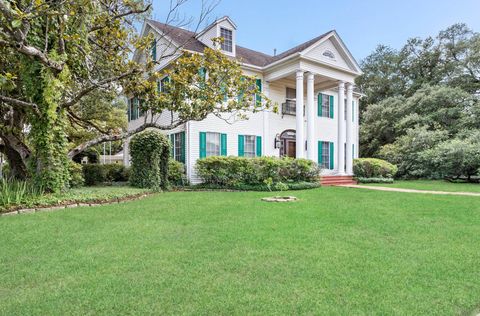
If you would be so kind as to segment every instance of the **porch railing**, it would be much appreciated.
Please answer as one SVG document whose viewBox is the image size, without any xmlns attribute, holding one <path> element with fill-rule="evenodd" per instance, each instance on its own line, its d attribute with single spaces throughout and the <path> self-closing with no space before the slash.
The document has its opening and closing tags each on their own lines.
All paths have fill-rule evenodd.
<svg viewBox="0 0 480 316">
<path fill-rule="evenodd" d="M 282 116 L 285 115 L 289 115 L 296 116 L 296 100 L 288 99 L 286 99 L 286 102 L 282 104 L 281 110 Z M 305 105 L 304 108 L 303 110 L 305 110 Z"/>
</svg>

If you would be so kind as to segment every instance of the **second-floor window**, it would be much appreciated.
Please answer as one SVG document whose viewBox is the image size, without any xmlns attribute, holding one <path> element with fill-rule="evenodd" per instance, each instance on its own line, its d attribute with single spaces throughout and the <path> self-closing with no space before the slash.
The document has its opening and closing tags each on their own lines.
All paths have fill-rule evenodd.
<svg viewBox="0 0 480 316">
<path fill-rule="evenodd" d="M 233 52 L 233 34 L 232 30 L 221 28 L 220 31 L 220 35 L 224 40 L 222 44 L 221 45 L 221 49 L 224 51 L 229 52 Z"/>
<path fill-rule="evenodd" d="M 333 104 L 331 104 L 332 100 L 332 97 L 328 95 L 324 94 L 319 94 L 319 102 L 322 104 L 319 104 L 319 116 L 323 117 L 332 118 L 333 118 L 333 114 L 332 112 L 333 108 Z"/>
<path fill-rule="evenodd" d="M 159 81 L 158 86 L 159 93 L 160 92 L 164 93 L 168 92 L 167 86 L 170 81 L 170 77 L 167 76 L 165 77 Z"/>
</svg>

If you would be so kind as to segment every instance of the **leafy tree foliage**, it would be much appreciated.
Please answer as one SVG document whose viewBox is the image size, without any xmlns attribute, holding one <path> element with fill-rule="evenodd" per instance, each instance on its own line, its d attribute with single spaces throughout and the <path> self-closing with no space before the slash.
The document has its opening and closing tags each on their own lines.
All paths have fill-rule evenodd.
<svg viewBox="0 0 480 316">
<path fill-rule="evenodd" d="M 246 77 L 242 82 L 239 64 L 214 49 L 207 49 L 202 56 L 188 55 L 183 56 L 182 43 L 172 52 L 157 52 L 158 59 L 153 61 L 149 54 L 152 36 L 139 37 L 134 26 L 151 11 L 151 4 L 145 0 L 72 0 L 60 1 L 38 0 L 0 0 L 0 137 L 3 142 L 1 149 L 6 155 L 13 174 L 19 178 L 32 177 L 49 191 L 57 191 L 67 186 L 69 181 L 68 160 L 89 147 L 108 141 L 117 141 L 150 127 L 167 130 L 188 121 L 201 119 L 211 113 L 218 115 L 225 110 L 240 111 L 251 107 L 252 103 L 245 100 L 228 102 L 217 105 L 226 95 L 230 97 L 240 90 L 249 96 L 259 93 L 253 83 L 254 78 Z M 125 122 L 117 118 L 126 116 L 115 103 L 118 93 L 123 92 L 143 100 L 142 109 L 150 113 L 150 120 L 134 131 L 124 132 Z M 159 93 L 156 81 L 160 75 L 155 70 L 156 65 L 170 57 L 180 57 L 174 67 L 168 70 L 173 80 L 169 93 Z M 186 0 L 172 1 L 166 24 L 185 26 L 185 21 L 179 21 L 179 8 Z M 175 112 L 169 124 L 159 126 L 151 116 L 166 110 Z M 213 7 L 203 0 L 197 26 L 202 23 Z M 200 66 L 207 70 L 207 78 L 198 76 Z M 134 60 L 130 56 L 144 56 Z"/>
<path fill-rule="evenodd" d="M 408 40 L 404 47 L 397 51 L 385 46 L 380 46 L 362 62 L 364 74 L 358 79 L 357 84 L 367 96 L 363 100 L 360 135 L 362 155 L 383 158 L 399 166 L 398 175 L 406 177 L 457 177 L 461 176 L 469 178 L 478 172 L 474 162 L 465 162 L 461 154 L 472 153 L 472 160 L 476 157 L 471 150 L 475 139 L 468 135 L 477 135 L 480 128 L 480 34 L 472 32 L 464 24 L 457 24 L 440 33 L 434 38 L 430 37 L 425 39 L 416 38 Z M 460 175 L 452 169 L 455 164 L 460 171 Z M 449 159 L 457 157 L 458 161 L 445 162 Z M 445 168 L 440 168 L 440 161 L 445 163 Z M 461 167 L 466 164 L 472 167 Z"/>
</svg>

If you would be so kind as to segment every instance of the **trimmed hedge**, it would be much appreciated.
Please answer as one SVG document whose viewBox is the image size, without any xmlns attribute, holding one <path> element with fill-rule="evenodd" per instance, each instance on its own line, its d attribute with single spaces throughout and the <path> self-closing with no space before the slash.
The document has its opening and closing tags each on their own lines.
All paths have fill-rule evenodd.
<svg viewBox="0 0 480 316">
<path fill-rule="evenodd" d="M 379 183 L 390 184 L 394 182 L 393 178 L 366 178 L 358 177 L 360 178 L 356 178 L 359 183 L 363 183 L 365 184 L 372 183 Z"/>
<path fill-rule="evenodd" d="M 296 190 L 301 190 L 312 189 L 320 187 L 320 182 L 294 182 L 292 183 L 281 183 L 285 185 L 284 189 L 280 190 L 279 186 L 275 186 L 271 187 L 265 184 L 258 184 L 254 185 L 250 184 L 240 184 L 229 186 L 220 185 L 216 184 L 200 184 L 189 187 L 193 190 L 225 190 L 252 191 L 273 191 Z"/>
<path fill-rule="evenodd" d="M 240 185 L 263 185 L 273 188 L 277 183 L 300 182 L 317 182 L 319 179 L 320 169 L 315 162 L 305 159 L 294 159 L 287 157 L 282 158 L 270 157 L 247 158 L 243 157 L 224 157 L 216 156 L 198 160 L 196 166 L 197 174 L 205 184 L 214 184 L 225 187 L 234 187 Z"/>
<path fill-rule="evenodd" d="M 360 178 L 393 178 L 399 169 L 394 165 L 384 160 L 373 158 L 360 158 L 354 160 L 353 165 L 353 169 L 355 177 Z"/>
<path fill-rule="evenodd" d="M 85 185 L 90 186 L 106 183 L 119 182 L 127 182 L 129 178 L 129 169 L 123 165 L 117 164 L 82 164 L 83 170 L 83 174 L 85 181 Z"/>
<path fill-rule="evenodd" d="M 170 155 L 170 142 L 166 136 L 157 130 L 146 130 L 133 136 L 130 142 L 131 168 L 130 184 L 134 187 L 156 189 L 166 189 L 169 187 L 168 176 L 168 163 Z"/>
</svg>

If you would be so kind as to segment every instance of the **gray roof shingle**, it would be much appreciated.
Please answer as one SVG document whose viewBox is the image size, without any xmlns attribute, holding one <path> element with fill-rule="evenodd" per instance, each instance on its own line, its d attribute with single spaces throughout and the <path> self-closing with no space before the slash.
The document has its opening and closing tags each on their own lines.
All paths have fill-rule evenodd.
<svg viewBox="0 0 480 316">
<path fill-rule="evenodd" d="M 260 52 L 236 45 L 236 56 L 241 62 L 252 65 L 262 67 L 289 56 L 302 51 L 321 39 L 331 32 L 330 31 L 288 50 L 278 55 L 273 56 Z M 195 37 L 196 33 L 189 31 L 185 29 L 169 25 L 153 20 L 146 20 L 179 45 L 182 45 L 185 49 L 198 52 L 202 52 L 206 46 Z"/>
</svg>

